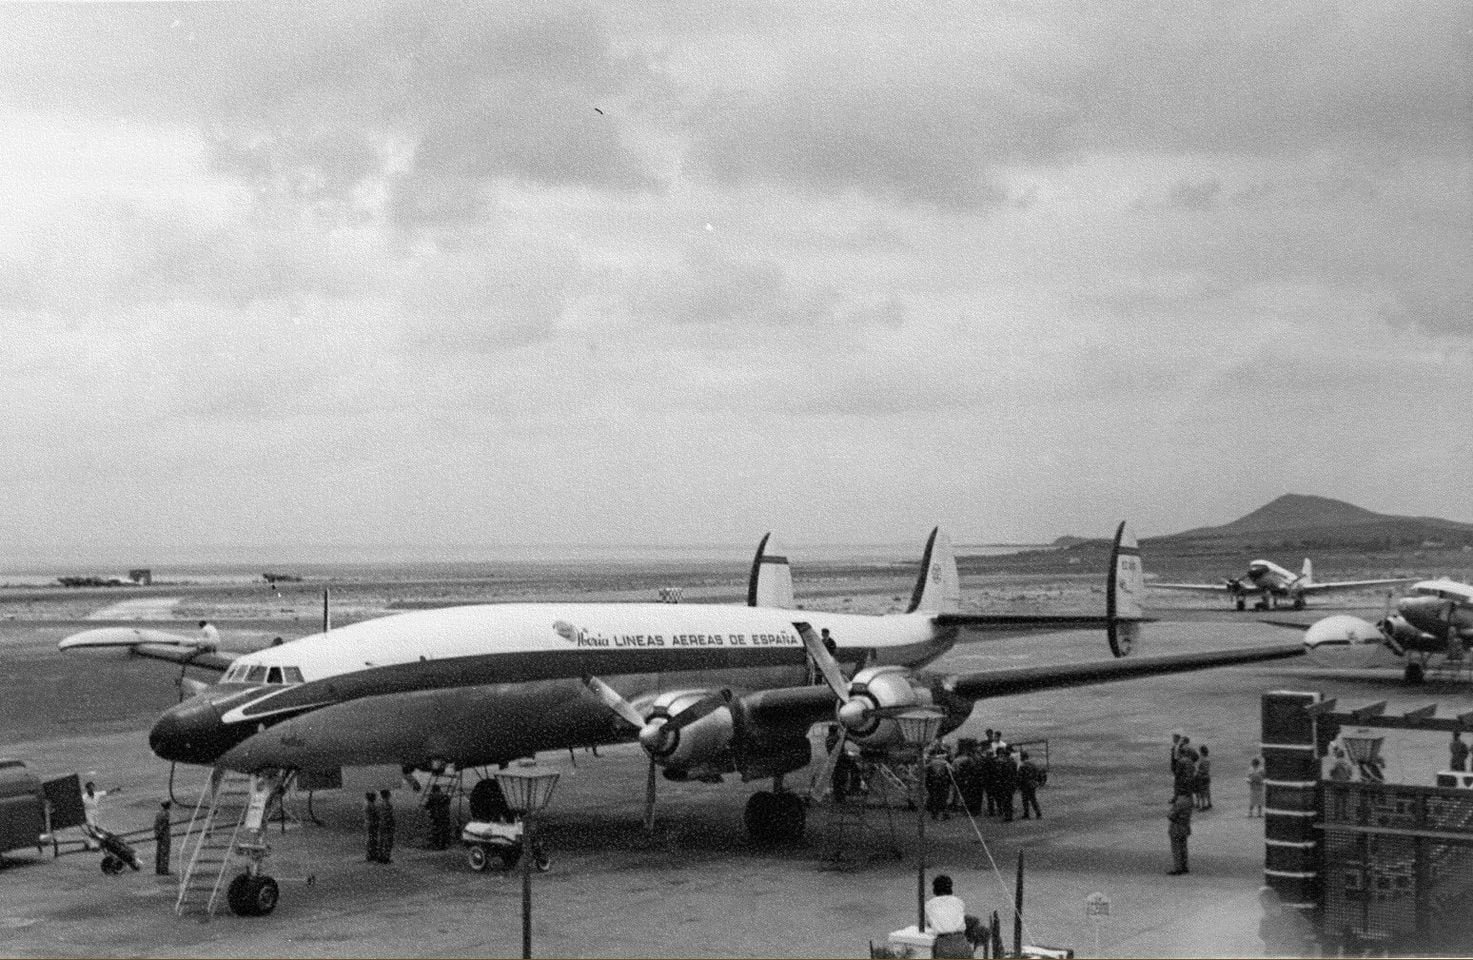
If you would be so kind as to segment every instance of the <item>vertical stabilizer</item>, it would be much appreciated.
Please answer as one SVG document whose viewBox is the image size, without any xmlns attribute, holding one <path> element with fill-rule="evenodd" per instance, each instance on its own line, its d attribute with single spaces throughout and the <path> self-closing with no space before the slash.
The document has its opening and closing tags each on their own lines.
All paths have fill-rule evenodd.
<svg viewBox="0 0 1473 960">
<path fill-rule="evenodd" d="M 1112 550 L 1107 578 L 1106 603 L 1108 641 L 1112 652 L 1117 658 L 1129 655 L 1140 629 L 1139 621 L 1145 616 L 1142 601 L 1144 594 L 1143 570 L 1137 540 L 1123 520 L 1117 528 Z"/>
<path fill-rule="evenodd" d="M 1297 582 L 1301 586 L 1309 586 L 1313 584 L 1313 578 L 1312 563 L 1310 558 L 1306 557 L 1303 562 L 1299 578 Z"/>
<path fill-rule="evenodd" d="M 954 612 L 960 608 L 960 595 L 959 576 L 949 538 L 939 527 L 932 530 L 923 554 L 920 571 L 907 612 L 943 613 Z"/>
<path fill-rule="evenodd" d="M 790 609 L 794 607 L 794 593 L 788 557 L 768 551 L 770 532 L 761 539 L 750 572 L 747 600 L 748 606 Z"/>
</svg>

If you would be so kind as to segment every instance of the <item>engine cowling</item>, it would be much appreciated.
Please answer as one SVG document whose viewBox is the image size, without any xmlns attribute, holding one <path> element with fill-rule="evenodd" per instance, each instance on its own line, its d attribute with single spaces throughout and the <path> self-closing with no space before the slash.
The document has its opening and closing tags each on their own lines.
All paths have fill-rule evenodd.
<svg viewBox="0 0 1473 960">
<path fill-rule="evenodd" d="M 716 691 L 698 690 L 668 691 L 654 700 L 645 725 L 639 733 L 639 742 L 657 764 L 669 768 L 715 767 L 727 771 L 731 770 L 731 748 L 735 727 L 733 714 L 729 705 L 721 704 L 698 718 L 675 729 L 666 729 L 672 720 L 692 710 L 700 711 L 709 708 L 713 698 L 720 696 Z"/>
<path fill-rule="evenodd" d="M 907 668 L 888 665 L 867 668 L 856 674 L 849 684 L 847 700 L 838 707 L 837 717 L 848 733 L 848 737 L 862 747 L 877 749 L 899 746 L 903 742 L 897 721 L 880 713 L 880 709 L 931 706 L 934 702 L 930 689 L 920 683 Z"/>
<path fill-rule="evenodd" d="M 1372 666 L 1382 659 L 1388 636 L 1381 627 L 1357 617 L 1341 614 L 1321 619 L 1309 627 L 1304 636 L 1307 657 L 1321 666 L 1354 668 Z"/>
</svg>

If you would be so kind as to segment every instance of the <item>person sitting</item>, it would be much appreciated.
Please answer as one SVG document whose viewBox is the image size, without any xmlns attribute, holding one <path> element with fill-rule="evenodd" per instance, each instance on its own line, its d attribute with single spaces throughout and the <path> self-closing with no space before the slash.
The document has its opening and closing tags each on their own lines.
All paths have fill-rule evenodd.
<svg viewBox="0 0 1473 960">
<path fill-rule="evenodd" d="M 968 920 L 964 902 L 953 893 L 953 883 L 949 875 L 941 874 L 932 879 L 933 897 L 925 903 L 925 912 L 927 931 L 935 935 L 931 956 L 938 958 L 971 958 L 973 949 L 972 944 L 967 938 Z"/>
</svg>

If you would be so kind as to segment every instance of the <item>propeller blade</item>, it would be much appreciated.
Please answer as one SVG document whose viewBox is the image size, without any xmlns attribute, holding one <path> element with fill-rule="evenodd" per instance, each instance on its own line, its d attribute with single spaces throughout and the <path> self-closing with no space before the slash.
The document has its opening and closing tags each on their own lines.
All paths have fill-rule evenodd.
<svg viewBox="0 0 1473 960">
<path fill-rule="evenodd" d="M 809 624 L 805 622 L 795 622 L 794 626 L 801 638 L 808 653 L 813 659 L 825 681 L 838 699 L 842 701 L 848 698 L 848 681 L 844 676 L 838 664 Z"/>
<path fill-rule="evenodd" d="M 809 792 L 810 797 L 822 796 L 825 791 L 825 785 L 830 782 L 840 756 L 843 752 L 847 741 L 848 729 L 842 724 L 838 724 L 839 734 L 835 745 L 826 755 L 822 764 L 812 780 Z"/>
<path fill-rule="evenodd" d="M 582 679 L 586 687 L 592 692 L 611 710 L 622 719 L 637 729 L 644 728 L 647 719 L 637 711 L 631 704 L 604 682 L 594 676 L 586 676 Z"/>
<path fill-rule="evenodd" d="M 705 697 L 671 717 L 661 727 L 666 735 L 675 733 L 721 708 L 728 705 L 732 697 L 730 689 L 723 689 Z"/>
<path fill-rule="evenodd" d="M 652 755 L 649 761 L 647 774 L 645 814 L 644 819 L 646 832 L 652 834 L 654 830 L 657 783 L 657 765 Z"/>
</svg>

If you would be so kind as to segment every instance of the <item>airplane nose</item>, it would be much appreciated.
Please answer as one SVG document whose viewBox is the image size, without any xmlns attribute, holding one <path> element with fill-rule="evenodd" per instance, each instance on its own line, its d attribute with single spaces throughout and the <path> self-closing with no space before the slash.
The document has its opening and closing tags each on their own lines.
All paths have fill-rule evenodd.
<svg viewBox="0 0 1473 960">
<path fill-rule="evenodd" d="M 149 735 L 149 746 L 157 756 L 168 761 L 198 764 L 212 764 L 240 739 L 222 722 L 219 712 L 213 703 L 201 697 L 196 697 L 168 710 L 155 723 Z"/>
</svg>

